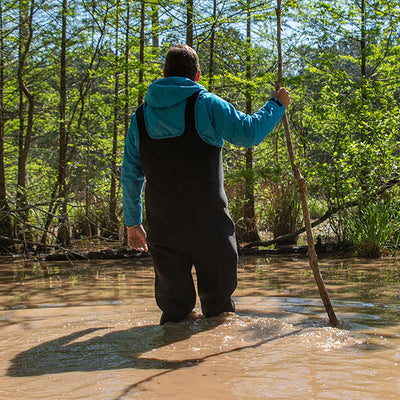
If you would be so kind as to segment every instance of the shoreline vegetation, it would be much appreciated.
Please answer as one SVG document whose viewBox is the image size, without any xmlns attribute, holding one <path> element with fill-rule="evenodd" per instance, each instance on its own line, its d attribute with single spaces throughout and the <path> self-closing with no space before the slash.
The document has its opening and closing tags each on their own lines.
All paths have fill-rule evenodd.
<svg viewBox="0 0 400 400">
<path fill-rule="evenodd" d="M 360 208 L 360 201 L 350 201 L 337 207 L 333 207 L 311 222 L 317 254 L 348 254 L 357 255 L 368 258 L 378 258 L 384 255 L 399 253 L 400 229 L 399 208 L 382 201 L 375 201 L 398 184 L 400 179 L 395 177 L 370 194 L 368 198 L 363 198 L 362 202 L 370 206 L 363 209 L 363 213 L 354 214 L 350 210 Z M 120 227 L 119 232 L 106 236 L 95 235 L 91 237 L 79 236 L 71 239 L 68 246 L 63 246 L 57 242 L 57 236 L 52 232 L 47 232 L 54 237 L 54 244 L 35 242 L 27 239 L 33 236 L 29 236 L 20 239 L 0 236 L 0 255 L 9 255 L 38 256 L 46 260 L 103 259 L 135 258 L 148 256 L 127 248 L 125 238 L 125 230 Z M 257 240 L 246 242 L 238 242 L 238 255 L 262 255 L 309 254 L 305 238 L 305 226 L 292 232 L 273 237 L 273 233 L 257 232 Z M 336 231 L 340 214 L 348 213 L 347 232 L 342 241 Z M 236 224 L 236 231 L 240 231 L 240 225 Z M 101 232 L 101 227 L 97 227 L 97 231 Z M 40 229 L 39 227 L 30 227 Z"/>
<path fill-rule="evenodd" d="M 103 260 L 111 260 L 148 258 L 150 254 L 137 251 L 128 248 L 124 240 L 119 240 L 94 237 L 78 240 L 67 248 L 57 245 L 42 247 L 43 245 L 39 243 L 31 243 L 30 250 L 23 246 L 13 252 L 7 251 L 0 252 L 0 257 L 7 257 L 31 259 L 46 261 Z M 308 249 L 304 233 L 298 240 L 299 244 L 279 244 L 279 240 L 268 240 L 250 243 L 238 244 L 238 252 L 239 256 L 280 256 L 291 255 L 308 257 Z M 395 246 L 380 251 L 379 254 L 370 255 L 360 254 L 352 243 L 337 243 L 332 240 L 322 243 L 320 234 L 316 237 L 315 248 L 318 256 L 355 257 L 368 258 L 395 257 L 400 256 L 400 248 Z"/>
</svg>

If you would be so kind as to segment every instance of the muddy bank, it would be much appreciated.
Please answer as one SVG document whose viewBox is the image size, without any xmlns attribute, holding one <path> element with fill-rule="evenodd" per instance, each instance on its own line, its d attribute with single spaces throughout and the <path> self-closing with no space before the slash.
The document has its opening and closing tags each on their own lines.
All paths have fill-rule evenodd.
<svg viewBox="0 0 400 400">
<path fill-rule="evenodd" d="M 93 260 L 132 259 L 149 257 L 149 253 L 142 253 L 135 250 L 131 250 L 124 247 L 120 247 L 118 248 L 107 249 L 96 251 L 75 251 L 65 250 L 67 251 L 41 256 L 46 261 L 84 260 Z M 282 255 L 307 255 L 308 251 L 307 246 L 278 246 L 274 249 L 252 248 L 240 247 L 238 250 L 239 254 L 244 256 L 249 255 L 273 255 L 277 256 Z M 317 244 L 316 247 L 317 254 L 322 255 L 322 254 L 331 256 L 347 254 L 350 252 L 350 248 L 345 248 L 336 244 Z"/>
</svg>

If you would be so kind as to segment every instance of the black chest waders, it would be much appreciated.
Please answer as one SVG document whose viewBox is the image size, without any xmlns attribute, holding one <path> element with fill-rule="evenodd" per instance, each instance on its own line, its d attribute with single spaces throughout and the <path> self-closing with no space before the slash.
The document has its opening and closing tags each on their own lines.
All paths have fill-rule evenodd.
<svg viewBox="0 0 400 400">
<path fill-rule="evenodd" d="M 145 202 L 147 226 L 147 239 L 155 270 L 155 295 L 157 304 L 162 311 L 161 324 L 171 321 L 178 322 L 194 309 L 196 301 L 196 294 L 191 270 L 194 265 L 197 278 L 197 287 L 203 314 L 207 317 L 215 316 L 223 312 L 234 312 L 234 305 L 231 296 L 237 285 L 237 250 L 233 223 L 227 209 L 227 200 L 223 185 L 222 149 L 208 144 L 200 138 L 195 127 L 195 104 L 198 92 L 187 99 L 185 114 L 185 130 L 181 136 L 172 138 L 154 139 L 149 136 L 146 128 L 142 106 L 137 109 L 136 113 L 140 139 L 139 151 L 146 179 L 145 194 Z"/>
</svg>

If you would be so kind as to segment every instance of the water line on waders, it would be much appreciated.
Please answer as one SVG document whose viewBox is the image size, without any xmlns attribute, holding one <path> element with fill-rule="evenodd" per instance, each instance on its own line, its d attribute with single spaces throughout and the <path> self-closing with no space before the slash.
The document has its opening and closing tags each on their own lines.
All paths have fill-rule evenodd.
<svg viewBox="0 0 400 400">
<path fill-rule="evenodd" d="M 310 218 L 308 209 L 305 180 L 300 171 L 298 165 L 295 160 L 295 155 L 293 149 L 291 134 L 287 115 L 286 111 L 282 119 L 285 131 L 288 154 L 294 176 L 298 184 L 302 207 L 304 222 L 306 230 L 309 262 L 311 268 L 318 287 L 319 293 L 326 310 L 331 325 L 338 328 L 343 327 L 343 323 L 336 315 L 334 311 L 327 291 L 318 266 L 318 259 L 315 248 L 314 243 Z M 281 0 L 277 0 L 276 14 L 277 20 L 277 38 L 278 60 L 278 70 L 276 86 L 277 91 L 281 88 L 282 78 L 282 57 L 281 34 L 281 17 L 282 11 L 281 4 Z"/>
</svg>

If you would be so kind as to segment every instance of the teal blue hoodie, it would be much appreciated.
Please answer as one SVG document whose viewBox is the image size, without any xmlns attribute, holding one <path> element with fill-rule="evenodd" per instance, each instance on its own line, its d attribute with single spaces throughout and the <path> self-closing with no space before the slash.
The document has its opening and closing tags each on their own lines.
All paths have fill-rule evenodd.
<svg viewBox="0 0 400 400">
<path fill-rule="evenodd" d="M 271 99 L 254 114 L 249 115 L 236 110 L 232 104 L 209 92 L 201 85 L 189 79 L 181 77 L 170 77 L 157 80 L 151 84 L 145 97 L 144 112 L 146 127 L 150 136 L 156 139 L 160 139 L 180 136 L 185 130 L 184 115 L 186 99 L 196 92 L 200 91 L 195 107 L 195 120 L 197 132 L 204 141 L 213 146 L 222 147 L 224 140 L 236 145 L 248 148 L 258 145 L 274 128 L 284 115 L 285 107 L 278 99 Z M 142 195 L 143 184 L 145 179 L 139 155 L 139 135 L 135 112 L 132 116 L 125 144 L 122 172 L 123 205 L 125 224 L 129 226 L 138 225 L 142 222 Z"/>
</svg>

